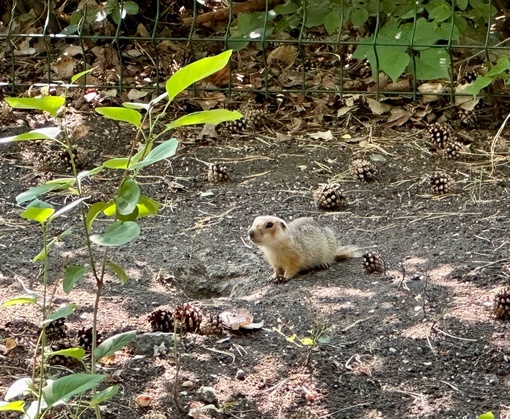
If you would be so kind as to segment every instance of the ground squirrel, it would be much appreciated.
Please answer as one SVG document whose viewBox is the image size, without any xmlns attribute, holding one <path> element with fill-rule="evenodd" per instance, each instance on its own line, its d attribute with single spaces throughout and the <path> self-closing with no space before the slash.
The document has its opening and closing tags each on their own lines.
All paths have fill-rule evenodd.
<svg viewBox="0 0 510 419">
<path fill-rule="evenodd" d="M 327 268 L 331 263 L 353 258 L 360 257 L 362 252 L 356 246 L 338 246 L 337 240 L 332 230 L 319 224 L 312 218 L 299 218 L 287 224 L 284 220 L 273 216 L 259 216 L 254 221 L 248 232 L 251 240 L 262 249 L 267 259 L 274 271 L 272 278 L 275 282 L 286 282 L 300 272 L 316 267 Z"/>
</svg>

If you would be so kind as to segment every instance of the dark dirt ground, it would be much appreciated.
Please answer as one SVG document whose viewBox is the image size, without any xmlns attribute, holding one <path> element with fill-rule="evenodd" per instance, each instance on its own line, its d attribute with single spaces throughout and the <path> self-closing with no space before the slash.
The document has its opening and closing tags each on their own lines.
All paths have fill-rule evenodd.
<svg viewBox="0 0 510 419">
<path fill-rule="evenodd" d="M 203 143 L 183 144 L 175 157 L 142 174 L 143 192 L 164 204 L 158 216 L 141 220 L 142 236 L 128 245 L 112 251 L 111 259 L 125 268 L 131 279 L 123 287 L 113 276 L 108 279 L 99 313 L 99 329 L 106 337 L 125 330 L 150 331 L 147 314 L 158 308 L 171 308 L 188 300 L 211 315 L 226 310 L 249 309 L 255 321 L 264 321 L 264 329 L 252 333 L 207 337 L 188 334 L 184 339 L 178 391 L 179 403 L 186 409 L 205 404 L 198 391 L 202 386 L 214 387 L 222 413 L 204 411 L 200 417 L 251 418 L 471 418 L 490 410 L 501 418 L 510 417 L 510 338 L 507 324 L 494 319 L 489 303 L 510 280 L 510 164 L 510 142 L 503 136 L 497 141 L 492 172 L 488 132 L 472 130 L 465 134 L 472 139 L 469 153 L 452 162 L 430 153 L 421 130 L 392 131 L 366 126 L 333 129 L 335 140 L 317 140 L 301 134 L 282 139 L 271 130 Z M 364 274 L 359 259 L 332 266 L 329 270 L 310 272 L 279 286 L 265 282 L 272 270 L 247 238 L 247 230 L 256 215 L 274 214 L 287 220 L 310 215 L 333 228 L 341 242 L 381 252 L 388 266 L 386 274 Z M 0 302 L 24 292 L 19 282 L 40 293 L 39 265 L 30 262 L 41 248 L 40 230 L 20 217 L 14 196 L 41 181 L 28 160 L 22 158 L 17 144 L 0 148 Z M 100 369 L 117 377 L 121 391 L 104 409 L 104 418 L 179 418 L 172 397 L 177 364 L 172 354 L 140 357 L 125 349 Z M 0 396 L 16 378 L 31 372 L 32 352 L 40 318 L 34 306 L 13 306 L 0 309 L 0 344 L 8 337 L 16 339 L 18 347 L 0 356 Z M 68 319 L 69 334 L 91 325 L 95 283 L 85 279 L 68 295 L 63 292 L 59 282 L 68 263 L 86 262 L 84 245 L 78 229 L 55 247 L 50 264 L 52 281 L 56 281 L 54 305 L 75 301 L 79 307 Z M 70 114 L 69 123 L 89 130 L 78 142 L 99 163 L 107 158 L 126 154 L 132 135 L 126 128 L 90 115 Z M 318 212 L 313 203 L 312 190 L 335 177 L 343 185 L 349 205 L 343 213 Z M 374 183 L 360 183 L 346 173 L 350 159 L 361 156 L 375 159 L 380 173 Z M 447 170 L 455 180 L 455 192 L 438 198 L 429 190 L 428 175 L 438 170 Z M 309 337 L 316 326 L 330 328 L 328 341 L 314 350 L 287 340 L 275 328 L 288 336 Z M 206 181 L 204 162 L 224 162 L 233 180 L 215 186 Z M 60 231 L 78 222 L 76 216 L 64 216 L 53 228 Z M 152 401 L 149 407 L 138 407 L 135 397 L 148 394 Z M 63 193 L 48 199 L 62 206 Z M 15 130 L 4 128 L 2 136 L 14 135 Z M 68 417 L 63 411 L 53 417 Z"/>
</svg>

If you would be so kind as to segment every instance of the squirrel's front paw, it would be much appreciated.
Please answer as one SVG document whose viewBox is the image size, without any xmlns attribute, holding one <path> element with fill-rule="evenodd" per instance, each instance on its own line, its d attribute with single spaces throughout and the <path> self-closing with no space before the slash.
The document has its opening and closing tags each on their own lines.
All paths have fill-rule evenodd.
<svg viewBox="0 0 510 419">
<path fill-rule="evenodd" d="M 271 282 L 277 284 L 281 284 L 285 283 L 289 281 L 289 278 L 285 278 L 285 276 L 283 275 L 273 275 L 271 278 Z"/>
</svg>

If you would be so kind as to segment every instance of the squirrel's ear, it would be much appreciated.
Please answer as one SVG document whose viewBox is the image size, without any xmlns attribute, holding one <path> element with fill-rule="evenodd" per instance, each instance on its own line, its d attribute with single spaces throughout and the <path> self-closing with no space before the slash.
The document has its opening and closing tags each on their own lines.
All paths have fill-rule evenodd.
<svg viewBox="0 0 510 419">
<path fill-rule="evenodd" d="M 287 224 L 283 221 L 280 223 L 283 230 L 285 230 L 287 228 Z"/>
</svg>

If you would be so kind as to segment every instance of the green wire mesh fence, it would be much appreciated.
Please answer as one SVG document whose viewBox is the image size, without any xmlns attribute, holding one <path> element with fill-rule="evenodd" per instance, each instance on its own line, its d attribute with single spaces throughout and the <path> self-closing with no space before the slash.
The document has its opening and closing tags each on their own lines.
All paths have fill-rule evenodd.
<svg viewBox="0 0 510 419">
<path fill-rule="evenodd" d="M 250 0 L 238 3 L 215 0 L 194 1 L 186 0 L 86 0 L 79 1 L 48 0 L 8 0 L 0 9 L 3 24 L 0 28 L 0 86 L 11 94 L 30 87 L 56 86 L 70 82 L 72 75 L 93 67 L 91 74 L 78 80 L 77 88 L 114 89 L 116 93 L 139 91 L 163 91 L 165 82 L 170 75 L 188 62 L 228 49 L 236 50 L 229 68 L 195 88 L 232 92 L 255 92 L 267 95 L 290 93 L 309 95 L 329 93 L 346 94 L 397 95 L 414 98 L 425 94 L 470 96 L 485 93 L 496 85 L 495 94 L 507 95 L 506 83 L 510 66 L 510 48 L 507 41 L 510 30 L 505 2 L 486 0 L 384 0 L 353 1 L 335 0 Z M 138 98 L 133 92 L 128 98 Z"/>
</svg>

